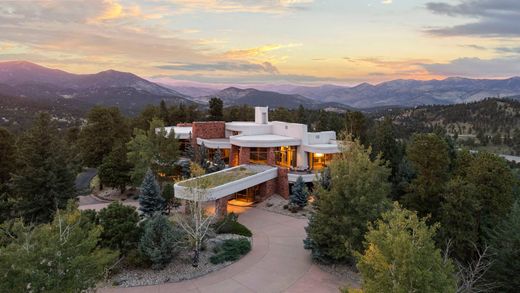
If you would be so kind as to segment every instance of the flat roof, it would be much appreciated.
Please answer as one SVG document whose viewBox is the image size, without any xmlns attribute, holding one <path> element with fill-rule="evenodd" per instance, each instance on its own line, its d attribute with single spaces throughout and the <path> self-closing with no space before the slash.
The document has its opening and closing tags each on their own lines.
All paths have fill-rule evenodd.
<svg viewBox="0 0 520 293">
<path fill-rule="evenodd" d="M 197 144 L 200 145 L 204 142 L 205 147 L 213 149 L 218 149 L 216 148 L 225 149 L 229 149 L 231 148 L 230 139 L 228 138 L 205 139 L 202 138 L 197 138 Z"/>
<path fill-rule="evenodd" d="M 301 140 L 296 138 L 278 135 L 270 134 L 264 134 L 260 135 L 246 135 L 230 136 L 230 143 L 234 145 L 245 147 L 269 147 L 292 146 L 296 146 L 301 144 Z"/>
<path fill-rule="evenodd" d="M 340 152 L 339 147 L 337 143 L 330 143 L 328 144 L 304 144 L 302 147 L 303 151 L 313 153 L 320 153 L 329 154 L 338 153 Z"/>
<path fill-rule="evenodd" d="M 190 126 L 171 126 L 169 127 L 165 127 L 165 129 L 168 135 L 170 134 L 171 130 L 173 130 L 175 134 L 178 139 L 188 139 L 192 131 L 192 127 Z"/>
</svg>

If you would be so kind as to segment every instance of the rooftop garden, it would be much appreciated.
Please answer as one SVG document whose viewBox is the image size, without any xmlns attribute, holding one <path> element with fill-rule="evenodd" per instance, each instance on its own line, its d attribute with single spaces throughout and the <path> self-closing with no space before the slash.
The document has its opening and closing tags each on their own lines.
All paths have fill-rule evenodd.
<svg viewBox="0 0 520 293">
<path fill-rule="evenodd" d="M 259 173 L 259 171 L 243 167 L 235 168 L 228 169 L 222 172 L 219 172 L 185 181 L 178 184 L 181 186 L 191 188 L 205 188 L 209 189 L 234 181 Z"/>
</svg>

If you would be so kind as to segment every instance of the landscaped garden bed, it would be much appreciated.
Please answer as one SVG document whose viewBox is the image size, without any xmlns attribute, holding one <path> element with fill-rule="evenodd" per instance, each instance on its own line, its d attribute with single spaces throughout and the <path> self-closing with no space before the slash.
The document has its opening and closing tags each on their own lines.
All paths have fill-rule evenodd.
<svg viewBox="0 0 520 293">
<path fill-rule="evenodd" d="M 289 200 L 285 199 L 278 195 L 273 195 L 261 203 L 257 204 L 257 207 L 268 211 L 293 217 L 302 219 L 304 218 L 308 218 L 313 211 L 312 203 L 307 205 L 300 210 L 293 212 L 288 208 Z"/>
<path fill-rule="evenodd" d="M 212 263 L 211 258 L 220 254 L 214 251 L 220 249 L 226 241 L 233 240 L 243 240 L 250 243 L 250 238 L 245 236 L 230 234 L 218 234 L 207 240 L 205 249 L 200 252 L 198 267 L 192 267 L 192 252 L 187 250 L 182 251 L 175 259 L 164 268 L 160 270 L 155 270 L 151 268 L 132 268 L 128 266 L 121 267 L 107 282 L 107 286 L 127 287 L 162 284 L 162 283 L 175 282 L 196 278 L 221 269 L 231 264 L 244 255 L 231 254 L 236 258 L 232 260 L 225 260 L 219 263 Z"/>
<path fill-rule="evenodd" d="M 186 187 L 199 188 L 200 186 L 204 186 L 204 188 L 212 188 L 234 181 L 259 173 L 260 172 L 251 168 L 241 167 L 231 168 L 224 171 L 219 172 L 193 179 L 189 180 L 179 183 L 180 186 Z"/>
</svg>

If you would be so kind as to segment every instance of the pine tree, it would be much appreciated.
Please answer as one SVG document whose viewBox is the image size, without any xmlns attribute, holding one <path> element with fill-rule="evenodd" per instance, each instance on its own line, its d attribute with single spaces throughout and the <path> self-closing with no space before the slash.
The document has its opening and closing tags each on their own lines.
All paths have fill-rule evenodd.
<svg viewBox="0 0 520 293">
<path fill-rule="evenodd" d="M 497 285 L 496 292 L 517 292 L 520 287 L 520 258 L 520 201 L 516 201 L 510 212 L 502 221 L 491 233 L 489 240 L 490 248 L 493 259 L 492 266 L 486 277 L 486 280 Z"/>
<path fill-rule="evenodd" d="M 160 269 L 167 265 L 175 256 L 178 252 L 179 243 L 182 237 L 180 230 L 174 228 L 172 224 L 164 215 L 155 215 L 144 223 L 144 231 L 139 243 L 139 251 L 153 263 L 152 268 L 156 269 Z"/>
<path fill-rule="evenodd" d="M 146 174 L 144 178 L 143 182 L 141 186 L 141 193 L 139 197 L 139 209 L 145 217 L 150 217 L 157 213 L 162 213 L 165 209 L 165 201 L 160 194 L 160 189 L 158 184 L 152 171 L 149 169 Z"/>
<path fill-rule="evenodd" d="M 215 171 L 219 171 L 225 169 L 225 163 L 222 157 L 222 154 L 220 149 L 219 147 L 215 153 L 213 160 L 213 163 L 215 167 Z"/>
<path fill-rule="evenodd" d="M 416 213 L 402 208 L 396 203 L 393 209 L 383 214 L 381 219 L 376 221 L 375 225 L 370 225 L 366 237 L 366 248 L 363 255 L 359 255 L 357 265 L 363 280 L 363 292 L 371 293 L 382 292 L 456 292 L 456 282 L 452 263 L 448 260 L 444 260 L 440 250 L 436 248 L 433 238 L 439 225 L 428 227 L 425 219 L 419 219 Z"/>
<path fill-rule="evenodd" d="M 165 200 L 167 212 L 169 214 L 172 208 L 178 208 L 181 204 L 181 200 L 175 197 L 175 192 L 173 184 L 168 183 L 164 185 L 162 193 L 162 196 Z"/>
<path fill-rule="evenodd" d="M 210 99 L 209 104 L 209 119 L 213 121 L 219 121 L 223 120 L 223 101 L 220 99 L 215 97 Z"/>
<path fill-rule="evenodd" d="M 4 128 L 0 128 L 0 197 L 0 223 L 9 218 L 12 210 L 12 202 L 10 199 L 8 187 L 8 183 L 11 177 L 11 173 L 15 171 L 15 165 L 16 161 L 15 152 L 15 141 L 14 137 L 8 130 Z"/>
<path fill-rule="evenodd" d="M 56 209 L 64 209 L 67 205 L 68 200 L 75 197 L 74 181 L 75 177 L 68 165 L 64 143 L 59 138 L 57 129 L 49 114 L 42 113 L 37 116 L 32 127 L 22 136 L 19 146 L 19 153 L 17 163 L 18 167 L 13 175 L 12 182 L 12 191 L 17 200 L 15 208 L 17 214 L 24 217 L 26 221 L 35 223 L 50 222 Z"/>
<path fill-rule="evenodd" d="M 140 230 L 138 226 L 139 220 L 139 216 L 135 208 L 136 207 L 124 205 L 120 202 L 116 201 L 104 208 L 98 213 L 97 218 L 102 229 L 100 246 L 119 250 L 120 252 L 124 254 L 131 250 L 136 248 L 139 240 Z"/>
<path fill-rule="evenodd" d="M 184 156 L 189 159 L 193 162 L 195 161 L 195 154 L 193 146 L 191 142 L 192 142 L 192 139 L 191 134 L 190 132 L 188 142 L 186 145 L 184 152 Z"/>
<path fill-rule="evenodd" d="M 203 143 L 199 146 L 198 151 L 199 149 L 198 156 L 198 163 L 204 170 L 208 170 L 209 165 L 207 157 L 207 150 L 204 143 Z"/>
<path fill-rule="evenodd" d="M 81 131 L 78 142 L 85 166 L 96 167 L 102 164 L 104 157 L 109 154 L 114 146 L 120 143 L 126 143 L 130 137 L 130 132 L 125 119 L 117 107 L 107 108 L 96 106 L 88 113 L 86 126 Z"/>
<path fill-rule="evenodd" d="M 379 156 L 373 161 L 370 158 L 370 148 L 366 149 L 356 140 L 348 150 L 344 150 L 330 165 L 332 177 L 331 189 L 327 191 L 319 186 L 317 190 L 319 197 L 316 206 L 316 213 L 312 215 L 307 228 L 307 238 L 304 242 L 307 249 L 311 249 L 314 258 L 320 261 L 329 262 L 353 262 L 355 252 L 361 250 L 364 235 L 367 230 L 367 224 L 375 219 L 390 206 L 388 198 L 390 186 L 387 180 L 391 171 L 385 166 Z"/>
<path fill-rule="evenodd" d="M 104 158 L 102 164 L 98 170 L 98 175 L 100 179 L 102 184 L 113 187 L 119 188 L 121 194 L 125 192 L 127 184 L 131 183 L 130 173 L 132 166 L 127 159 L 127 153 L 126 148 L 124 144 L 116 146 L 107 157 Z"/>
<path fill-rule="evenodd" d="M 325 167 L 322 171 L 320 176 L 319 179 L 319 183 L 322 189 L 327 190 L 327 191 L 330 190 L 332 182 L 331 174 L 330 169 L 329 167 Z"/>
<path fill-rule="evenodd" d="M 296 181 L 292 187 L 291 194 L 289 200 L 291 205 L 295 205 L 299 207 L 300 209 L 306 206 L 307 204 L 309 192 L 305 183 L 303 180 L 302 176 L 299 176 Z"/>
</svg>

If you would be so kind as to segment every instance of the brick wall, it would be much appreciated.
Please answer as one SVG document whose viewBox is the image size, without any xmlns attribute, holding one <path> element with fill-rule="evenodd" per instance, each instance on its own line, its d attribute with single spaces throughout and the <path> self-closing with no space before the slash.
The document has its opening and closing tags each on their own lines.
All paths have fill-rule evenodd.
<svg viewBox="0 0 520 293">
<path fill-rule="evenodd" d="M 208 121 L 206 122 L 192 122 L 192 140 L 193 138 L 196 142 L 196 138 L 212 139 L 217 138 L 225 138 L 225 121 Z"/>
<path fill-rule="evenodd" d="M 276 180 L 276 192 L 281 196 L 287 199 L 289 198 L 289 192 L 288 171 L 290 171 L 286 168 L 283 168 L 279 167 L 278 170 L 278 177 L 274 180 Z"/>
<path fill-rule="evenodd" d="M 257 200 L 262 201 L 263 201 L 269 197 L 276 193 L 277 187 L 277 178 L 270 180 L 261 184 L 260 186 L 259 195 L 260 198 Z"/>
<path fill-rule="evenodd" d="M 175 126 L 182 127 L 191 127 L 192 125 L 192 123 L 177 123 L 177 125 Z"/>
<path fill-rule="evenodd" d="M 267 164 L 273 166 L 277 165 L 276 164 L 275 157 L 275 152 L 274 154 L 275 148 L 271 147 L 268 149 L 267 158 Z"/>
<path fill-rule="evenodd" d="M 250 160 L 250 148 L 246 147 L 240 147 L 239 154 L 239 165 L 245 164 L 249 164 Z"/>
</svg>

